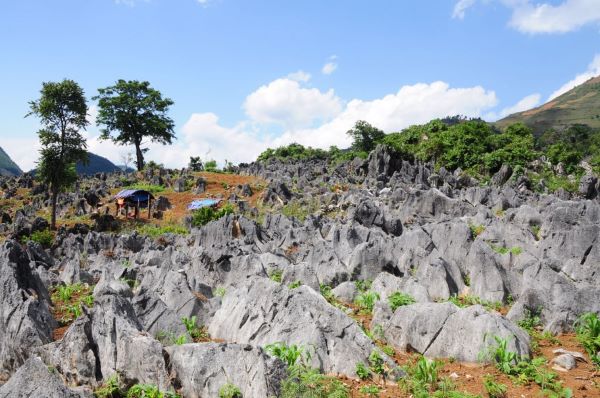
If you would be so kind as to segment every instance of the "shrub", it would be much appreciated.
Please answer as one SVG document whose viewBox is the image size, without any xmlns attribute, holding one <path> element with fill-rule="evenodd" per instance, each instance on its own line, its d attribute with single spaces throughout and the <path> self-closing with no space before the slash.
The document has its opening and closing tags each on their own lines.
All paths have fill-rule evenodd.
<svg viewBox="0 0 600 398">
<path fill-rule="evenodd" d="M 493 376 L 488 374 L 484 378 L 484 387 L 489 398 L 505 398 L 507 391 L 507 386 L 503 384 L 499 383 L 495 381 Z"/>
<path fill-rule="evenodd" d="M 269 278 L 274 281 L 281 284 L 283 271 L 278 269 L 274 269 L 269 272 Z"/>
<path fill-rule="evenodd" d="M 317 369 L 302 365 L 295 365 L 288 370 L 288 375 L 287 379 L 283 381 L 281 391 L 281 398 L 350 398 L 350 394 L 348 388 L 336 378 L 324 375 Z"/>
<path fill-rule="evenodd" d="M 280 359 L 284 362 L 290 367 L 295 365 L 300 358 L 301 360 L 304 350 L 302 347 L 295 345 L 287 345 L 281 342 L 265 345 L 265 350 L 271 355 Z"/>
<path fill-rule="evenodd" d="M 114 374 L 108 378 L 101 386 L 94 391 L 94 396 L 97 398 L 114 398 L 119 397 L 122 395 L 119 385 L 118 374 Z"/>
<path fill-rule="evenodd" d="M 361 293 L 355 298 L 355 303 L 362 311 L 370 313 L 372 312 L 375 304 L 380 298 L 379 294 L 375 292 L 369 291 Z"/>
<path fill-rule="evenodd" d="M 223 298 L 224 297 L 226 293 L 226 289 L 223 287 L 218 287 L 213 291 L 214 296 Z"/>
<path fill-rule="evenodd" d="M 28 241 L 32 241 L 39 244 L 44 247 L 47 248 L 51 247 L 54 242 L 54 234 L 49 230 L 44 230 L 42 231 L 36 231 L 31 234 L 27 239 Z"/>
<path fill-rule="evenodd" d="M 191 224 L 195 227 L 199 227 L 205 225 L 210 222 L 217 220 L 226 215 L 234 213 L 234 206 L 228 203 L 217 209 L 213 207 L 204 207 L 194 211 L 192 215 L 192 219 Z"/>
<path fill-rule="evenodd" d="M 197 326 L 197 319 L 195 315 L 190 318 L 185 317 L 181 319 L 190 337 L 195 341 L 200 340 L 209 340 L 210 336 L 207 331 L 205 326 Z"/>
<path fill-rule="evenodd" d="M 143 224 L 136 227 L 136 231 L 141 235 L 150 236 L 148 237 L 155 238 L 166 234 L 185 235 L 189 233 L 188 229 L 183 226 L 179 225 L 171 225 L 159 226 L 151 224 Z"/>
<path fill-rule="evenodd" d="M 228 383 L 224 385 L 219 389 L 219 398 L 242 398 L 242 393 L 240 389 L 236 386 L 230 383 Z"/>
<path fill-rule="evenodd" d="M 216 172 L 218 171 L 217 162 L 214 160 L 208 160 L 210 161 L 206 161 L 204 165 L 204 170 L 207 172 Z"/>
<path fill-rule="evenodd" d="M 408 305 L 416 303 L 416 300 L 411 296 L 407 294 L 398 291 L 388 296 L 388 301 L 393 312 L 399 307 Z"/>
<path fill-rule="evenodd" d="M 177 394 L 170 392 L 161 392 L 157 386 L 148 384 L 136 384 L 129 389 L 126 396 L 128 398 L 181 398 Z"/>
<path fill-rule="evenodd" d="M 374 397 L 378 397 L 381 391 L 379 387 L 375 385 L 371 385 L 367 386 L 364 386 L 360 387 L 359 391 L 363 394 Z"/>
<path fill-rule="evenodd" d="M 361 362 L 360 362 L 356 364 L 356 368 L 355 371 L 360 380 L 366 380 L 371 378 L 371 372 L 367 365 Z"/>
<path fill-rule="evenodd" d="M 291 289 L 295 289 L 301 286 L 302 284 L 302 282 L 297 280 L 288 285 L 288 288 Z"/>
<path fill-rule="evenodd" d="M 598 354 L 600 351 L 600 320 L 597 314 L 593 313 L 586 313 L 579 318 L 575 324 L 575 329 L 578 339 L 597 367 L 600 367 L 600 357 Z"/>
<path fill-rule="evenodd" d="M 154 194 L 163 192 L 165 189 L 165 187 L 161 185 L 145 184 L 136 184 L 129 186 L 122 189 L 135 190 L 144 190 Z"/>
</svg>

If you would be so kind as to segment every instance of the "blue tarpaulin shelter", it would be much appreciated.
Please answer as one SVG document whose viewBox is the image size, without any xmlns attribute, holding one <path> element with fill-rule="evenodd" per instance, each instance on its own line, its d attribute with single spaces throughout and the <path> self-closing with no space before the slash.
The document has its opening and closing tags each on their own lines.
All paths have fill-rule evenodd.
<svg viewBox="0 0 600 398">
<path fill-rule="evenodd" d="M 197 210 L 204 207 L 212 207 L 217 205 L 222 200 L 214 199 L 199 199 L 191 202 L 188 206 L 188 210 Z"/>
<path fill-rule="evenodd" d="M 138 218 L 140 208 L 148 208 L 148 218 L 150 218 L 151 203 L 154 197 L 150 192 L 145 190 L 131 189 L 127 189 L 121 191 L 115 195 L 116 207 L 116 214 L 118 215 L 120 209 L 125 208 L 127 214 L 129 206 L 135 208 L 135 218 Z"/>
</svg>

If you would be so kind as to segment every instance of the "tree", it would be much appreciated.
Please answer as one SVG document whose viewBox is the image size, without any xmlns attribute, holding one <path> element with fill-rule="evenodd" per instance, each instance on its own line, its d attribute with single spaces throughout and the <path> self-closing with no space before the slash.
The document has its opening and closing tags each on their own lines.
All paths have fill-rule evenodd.
<svg viewBox="0 0 600 398">
<path fill-rule="evenodd" d="M 144 167 L 144 153 L 148 150 L 142 147 L 144 139 L 148 138 L 152 142 L 157 142 L 164 145 L 171 144 L 175 137 L 173 120 L 167 116 L 168 109 L 174 102 L 168 98 L 163 98 L 161 93 L 151 87 L 149 82 L 119 80 L 114 86 L 98 89 L 99 95 L 92 98 L 98 101 L 98 113 L 96 124 L 105 126 L 101 131 L 101 139 L 110 139 L 118 145 L 134 145 L 136 153 L 136 165 L 140 172 Z"/>
<path fill-rule="evenodd" d="M 51 217 L 51 228 L 56 230 L 56 210 L 58 194 L 77 180 L 75 165 L 78 161 L 87 162 L 87 145 L 85 139 L 79 132 L 89 124 L 86 118 L 88 109 L 82 88 L 74 81 L 65 79 L 61 82 L 48 82 L 43 84 L 40 92 L 41 96 L 38 100 L 30 102 L 30 112 L 27 116 L 34 115 L 39 118 L 43 128 L 37 132 L 42 146 L 37 169 L 37 178 L 46 183 L 50 187 L 52 208 Z"/>
<path fill-rule="evenodd" d="M 385 137 L 385 133 L 381 130 L 369 124 L 368 122 L 360 120 L 356 122 L 355 127 L 346 133 L 354 140 L 352 146 L 354 150 L 368 152 L 374 149 L 377 144 Z"/>
</svg>

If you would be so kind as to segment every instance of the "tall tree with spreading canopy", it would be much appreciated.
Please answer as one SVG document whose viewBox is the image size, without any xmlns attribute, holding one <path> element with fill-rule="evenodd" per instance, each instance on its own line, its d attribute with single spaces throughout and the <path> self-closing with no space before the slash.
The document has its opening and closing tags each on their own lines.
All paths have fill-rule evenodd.
<svg viewBox="0 0 600 398">
<path fill-rule="evenodd" d="M 365 121 L 359 120 L 351 130 L 347 131 L 347 133 L 353 140 L 352 148 L 357 151 L 369 152 L 374 149 L 377 144 L 385 137 L 385 133 L 381 130 L 373 126 Z"/>
<path fill-rule="evenodd" d="M 36 172 L 37 178 L 48 185 L 51 193 L 51 228 L 56 230 L 56 210 L 58 194 L 76 181 L 77 177 L 75 166 L 77 162 L 87 162 L 86 140 L 79 132 L 89 124 L 86 118 L 88 109 L 83 89 L 73 80 L 66 79 L 61 82 L 49 82 L 43 83 L 40 99 L 30 102 L 30 111 L 27 116 L 33 115 L 39 118 L 43 127 L 37 132 L 42 146 Z"/>
<path fill-rule="evenodd" d="M 141 171 L 144 167 L 144 154 L 148 149 L 143 147 L 145 139 L 165 145 L 170 144 L 175 137 L 173 120 L 167 116 L 168 108 L 175 103 L 170 98 L 163 98 L 161 93 L 151 87 L 149 82 L 119 80 L 115 85 L 97 90 L 100 94 L 92 98 L 98 101 L 98 112 L 96 124 L 105 126 L 101 131 L 101 139 L 110 139 L 118 145 L 135 145 L 137 169 Z"/>
</svg>

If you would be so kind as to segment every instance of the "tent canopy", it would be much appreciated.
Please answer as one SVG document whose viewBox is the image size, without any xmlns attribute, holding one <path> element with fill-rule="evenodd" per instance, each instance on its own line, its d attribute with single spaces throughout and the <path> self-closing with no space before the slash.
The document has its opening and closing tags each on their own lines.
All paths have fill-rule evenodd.
<svg viewBox="0 0 600 398">
<path fill-rule="evenodd" d="M 191 202 L 188 206 L 188 210 L 197 210 L 204 207 L 211 207 L 216 206 L 219 202 L 220 204 L 221 200 L 215 199 L 199 199 Z"/>
<path fill-rule="evenodd" d="M 121 191 L 115 195 L 115 199 L 123 199 L 129 202 L 146 202 L 155 197 L 148 191 L 132 189 L 128 189 Z"/>
</svg>

